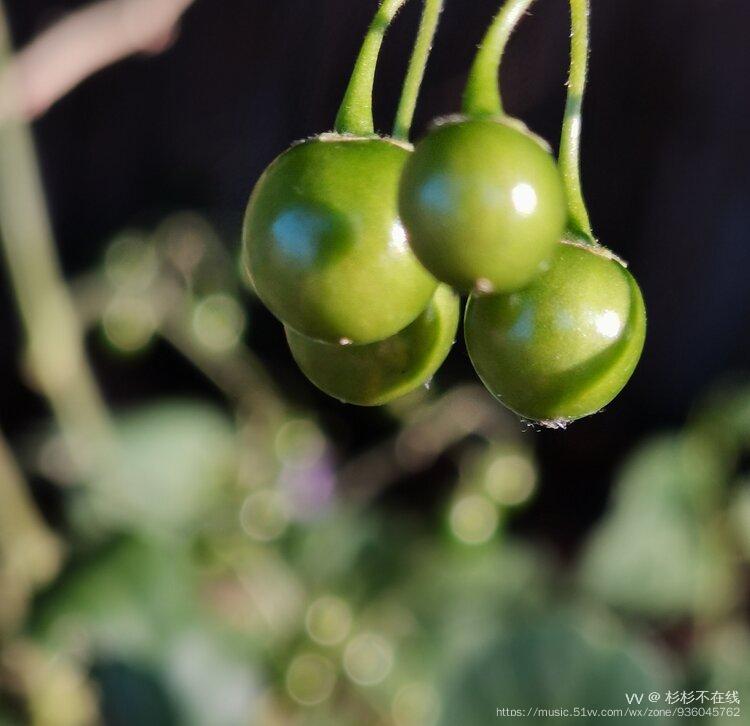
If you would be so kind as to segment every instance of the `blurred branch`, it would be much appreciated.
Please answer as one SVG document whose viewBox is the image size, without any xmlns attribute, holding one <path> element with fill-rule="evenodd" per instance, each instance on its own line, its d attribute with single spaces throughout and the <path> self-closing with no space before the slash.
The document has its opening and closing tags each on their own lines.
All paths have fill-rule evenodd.
<svg viewBox="0 0 750 726">
<path fill-rule="evenodd" d="M 9 274 L 27 337 L 27 362 L 34 382 L 49 401 L 62 430 L 74 461 L 79 469 L 86 469 L 111 449 L 112 436 L 109 418 L 85 356 L 83 334 L 61 272 L 45 201 L 31 133 L 26 123 L 9 119 L 0 123 L 0 242 L 7 261 Z M 10 45 L 3 6 L 0 2 L 0 68 L 10 56 Z"/>
<path fill-rule="evenodd" d="M 196 344 L 185 315 L 183 310 L 176 308 L 164 317 L 160 330 L 163 337 L 177 350 L 200 370 L 226 395 L 237 402 L 241 408 L 249 413 L 261 414 L 270 418 L 277 418 L 283 413 L 283 405 L 273 383 L 252 351 L 240 343 L 232 350 L 225 353 L 219 353 L 208 350 Z"/>
<path fill-rule="evenodd" d="M 338 472 L 339 486 L 348 499 L 361 503 L 367 503 L 389 486 L 406 475 L 427 469 L 448 449 L 470 435 L 477 434 L 490 437 L 496 434 L 509 420 L 481 386 L 465 385 L 451 390 L 436 401 L 420 409 L 412 421 L 408 422 L 397 435 L 348 462 Z"/>
<path fill-rule="evenodd" d="M 27 598 L 34 589 L 52 579 L 58 572 L 62 557 L 62 545 L 40 517 L 28 493 L 26 483 L 4 438 L 0 435 L 0 590 L 3 594 L 0 604 L 0 630 L 20 613 Z"/>
<path fill-rule="evenodd" d="M 139 52 L 160 52 L 168 46 L 174 35 L 176 23 L 194 0 L 103 0 L 71 13 L 42 33 L 14 57 L 0 79 L 0 120 L 17 111 L 26 120 L 36 118 L 85 79 L 111 64 Z"/>
<path fill-rule="evenodd" d="M 0 655 L 0 684 L 23 703 L 23 709 L 28 715 L 28 723 L 40 726 L 94 726 L 102 723 L 98 706 L 98 695 L 89 678 L 85 665 L 78 662 L 75 656 L 49 650 L 29 638 L 20 638 L 7 644 Z"/>
<path fill-rule="evenodd" d="M 206 376 L 221 392 L 235 403 L 245 413 L 277 422 L 284 414 L 284 405 L 275 384 L 266 372 L 262 364 L 248 347 L 240 343 L 227 351 L 216 351 L 203 347 L 192 332 L 192 308 L 190 295 L 182 286 L 163 272 L 151 289 L 145 294 L 156 313 L 159 333 L 163 338 Z M 107 306 L 116 294 L 101 275 L 95 273 L 78 278 L 72 287 L 78 313 L 85 325 L 98 324 Z"/>
<path fill-rule="evenodd" d="M 210 379 L 226 396 L 235 401 L 245 413 L 268 419 L 271 424 L 283 416 L 283 403 L 274 383 L 267 374 L 263 366 L 249 348 L 240 342 L 227 352 L 218 352 L 206 348 L 197 342 L 191 328 L 191 308 L 189 295 L 176 285 L 171 285 L 170 295 L 163 295 L 166 282 L 162 284 L 162 289 L 154 294 L 155 302 L 171 298 L 172 304 L 164 310 L 159 328 L 161 336 Z"/>
</svg>

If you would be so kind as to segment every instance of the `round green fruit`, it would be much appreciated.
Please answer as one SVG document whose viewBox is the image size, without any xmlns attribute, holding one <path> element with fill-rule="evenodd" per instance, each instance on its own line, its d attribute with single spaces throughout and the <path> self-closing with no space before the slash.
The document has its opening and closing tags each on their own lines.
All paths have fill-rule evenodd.
<svg viewBox="0 0 750 726">
<path fill-rule="evenodd" d="M 407 146 L 386 139 L 352 137 L 329 134 L 299 143 L 278 157 L 261 176 L 250 198 L 243 230 L 244 258 L 256 292 L 272 313 L 288 326 L 309 337 L 325 341 L 363 344 L 385 339 L 406 327 L 425 309 L 438 283 L 419 263 L 407 244 L 406 234 L 397 213 L 398 181 L 410 152 Z"/>
<path fill-rule="evenodd" d="M 287 327 L 286 336 L 293 356 L 302 371 L 311 382 L 327 394 L 342 401 L 363 406 L 381 405 L 406 394 L 428 381 L 436 372 L 447 356 L 455 340 L 459 317 L 459 300 L 448 286 L 439 286 L 431 302 L 421 315 L 405 329 L 385 340 L 366 345 L 336 345 L 312 340 Z"/>
<path fill-rule="evenodd" d="M 567 217 L 566 201 L 560 173 L 553 158 L 537 139 L 511 123 L 492 119 L 464 119 L 440 123 L 419 143 L 405 167 L 400 186 L 399 211 L 409 236 L 409 243 L 422 264 L 438 279 L 464 292 L 489 293 L 509 292 L 525 286 L 538 272 L 541 263 L 550 257 L 563 233 Z"/>
<path fill-rule="evenodd" d="M 601 251 L 572 244 L 561 244 L 549 267 L 524 290 L 505 295 L 470 298 L 465 314 L 465 337 L 470 358 L 482 382 L 499 401 L 522 417 L 550 425 L 560 425 L 596 412 L 614 399 L 628 381 L 639 360 L 645 340 L 646 314 L 641 292 L 635 280 L 624 266 Z"/>
</svg>

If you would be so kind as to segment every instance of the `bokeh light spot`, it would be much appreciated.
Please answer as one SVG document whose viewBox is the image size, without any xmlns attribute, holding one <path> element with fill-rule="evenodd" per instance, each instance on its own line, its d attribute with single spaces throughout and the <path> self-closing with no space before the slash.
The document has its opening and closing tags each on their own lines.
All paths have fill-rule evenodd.
<svg viewBox="0 0 750 726">
<path fill-rule="evenodd" d="M 436 689 L 427 683 L 415 682 L 403 686 L 395 695 L 392 706 L 392 715 L 396 726 L 432 726 L 437 722 L 440 710 L 440 699 Z"/>
<path fill-rule="evenodd" d="M 302 418 L 289 420 L 279 428 L 274 445 L 278 459 L 288 465 L 304 468 L 311 466 L 320 458 L 325 450 L 326 444 L 325 438 L 313 421 Z"/>
<path fill-rule="evenodd" d="M 477 494 L 470 494 L 457 499 L 451 507 L 449 518 L 451 530 L 457 539 L 467 544 L 481 544 L 487 542 L 494 534 L 499 524 L 497 509 L 493 502 L 483 495 Z"/>
<path fill-rule="evenodd" d="M 240 521 L 245 532 L 254 539 L 264 542 L 269 542 L 281 536 L 288 526 L 289 518 L 286 503 L 282 495 L 276 489 L 264 489 L 252 493 L 246 499 L 240 511 Z"/>
<path fill-rule="evenodd" d="M 310 706 L 318 704 L 326 700 L 332 693 L 336 679 L 335 669 L 330 660 L 320 655 L 312 653 L 300 654 L 293 659 L 287 670 L 285 679 L 287 691 L 291 698 L 301 705 Z"/>
<path fill-rule="evenodd" d="M 154 247 L 137 232 L 132 231 L 122 233 L 111 242 L 105 254 L 104 267 L 106 278 L 115 286 L 121 288 L 127 288 L 132 291 L 142 291 L 148 288 L 156 277 L 158 270 L 158 260 Z"/>
<path fill-rule="evenodd" d="M 117 349 L 124 352 L 135 352 L 145 347 L 151 340 L 157 328 L 157 321 L 155 312 L 149 302 L 139 297 L 127 296 L 117 296 L 109 302 L 102 315 L 102 326 L 107 340 Z"/>
<path fill-rule="evenodd" d="M 208 296 L 199 302 L 194 309 L 192 323 L 194 333 L 198 340 L 206 347 L 217 352 L 225 352 L 230 350 L 238 344 L 244 331 L 246 323 L 246 317 L 243 309 L 234 297 L 224 294 L 214 294 Z"/>
<path fill-rule="evenodd" d="M 314 601 L 309 607 L 306 616 L 306 627 L 309 634 L 312 639 L 322 645 L 335 645 L 343 641 L 349 633 L 352 621 L 351 611 L 347 603 L 342 599 L 332 596 L 323 596 Z"/>
<path fill-rule="evenodd" d="M 484 482 L 486 491 L 494 501 L 501 505 L 512 506 L 518 505 L 528 500 L 534 492 L 537 481 L 537 473 L 534 464 L 525 456 L 516 452 L 509 452 L 498 455 L 489 465 L 486 472 Z"/>
<path fill-rule="evenodd" d="M 348 643 L 344 653 L 344 669 L 351 680 L 360 685 L 367 686 L 375 685 L 385 680 L 392 668 L 394 658 L 392 645 L 382 637 L 374 633 L 361 633 L 355 637 Z"/>
</svg>

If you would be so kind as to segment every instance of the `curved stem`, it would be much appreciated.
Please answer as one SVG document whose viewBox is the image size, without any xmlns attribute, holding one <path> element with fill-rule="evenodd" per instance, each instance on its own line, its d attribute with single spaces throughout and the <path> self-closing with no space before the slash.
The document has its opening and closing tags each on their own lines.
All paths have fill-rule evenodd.
<svg viewBox="0 0 750 726">
<path fill-rule="evenodd" d="M 376 66 L 384 36 L 393 19 L 406 0 L 383 0 L 367 32 L 335 122 L 335 132 L 365 136 L 374 134 L 374 124 L 372 108 L 372 97 Z"/>
<path fill-rule="evenodd" d="M 420 90 L 431 51 L 439 20 L 444 4 L 444 0 L 424 0 L 424 8 L 417 37 L 410 61 L 397 112 L 392 136 L 397 139 L 408 140 L 409 135 Z"/>
<path fill-rule="evenodd" d="M 499 85 L 499 69 L 501 60 L 510 37 L 520 20 L 534 0 L 507 0 L 493 20 L 479 48 L 470 72 L 463 99 L 463 112 L 471 116 L 504 115 Z"/>
<path fill-rule="evenodd" d="M 571 231 L 584 235 L 593 241 L 593 236 L 588 213 L 582 193 L 580 166 L 580 144 L 582 124 L 582 106 L 588 70 L 589 36 L 589 0 L 570 0 L 571 22 L 571 56 L 567 98 L 560 147 L 559 164 L 563 177 L 568 203 Z"/>
</svg>

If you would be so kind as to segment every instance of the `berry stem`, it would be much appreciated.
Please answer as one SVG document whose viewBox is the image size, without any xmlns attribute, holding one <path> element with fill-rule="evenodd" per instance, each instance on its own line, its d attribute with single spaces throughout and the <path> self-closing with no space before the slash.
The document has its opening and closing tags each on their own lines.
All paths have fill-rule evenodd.
<svg viewBox="0 0 750 726">
<path fill-rule="evenodd" d="M 571 24 L 571 48 L 567 98 L 560 145 L 559 164 L 563 176 L 570 216 L 569 225 L 573 234 L 584 235 L 590 242 L 594 240 L 588 213 L 582 191 L 580 165 L 580 147 L 582 124 L 582 107 L 588 71 L 589 39 L 589 19 L 590 7 L 589 0 L 570 0 Z"/>
<path fill-rule="evenodd" d="M 374 123 L 372 105 L 373 86 L 377 62 L 383 39 L 387 30 L 400 8 L 405 4 L 406 0 L 382 0 L 365 37 L 350 80 L 335 122 L 335 130 L 339 133 L 366 136 L 374 134 Z"/>
<path fill-rule="evenodd" d="M 507 0 L 498 12 L 487 31 L 476 55 L 469 76 L 463 99 L 463 111 L 467 116 L 503 116 L 504 112 L 499 86 L 499 73 L 501 61 L 510 36 L 534 0 Z"/>
<path fill-rule="evenodd" d="M 409 135 L 419 94 L 441 14 L 444 4 L 444 0 L 424 0 L 424 6 L 419 29 L 409 65 L 396 115 L 393 133 L 393 137 L 397 139 L 408 140 Z"/>
</svg>

